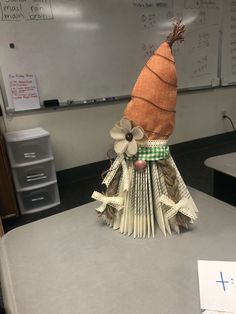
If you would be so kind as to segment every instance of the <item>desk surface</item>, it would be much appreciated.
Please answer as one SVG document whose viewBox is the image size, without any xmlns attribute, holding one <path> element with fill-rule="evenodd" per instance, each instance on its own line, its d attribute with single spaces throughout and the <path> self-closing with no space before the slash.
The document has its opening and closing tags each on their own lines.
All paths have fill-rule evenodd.
<svg viewBox="0 0 236 314">
<path fill-rule="evenodd" d="M 205 165 L 213 169 L 231 176 L 236 177 L 236 153 L 228 153 L 230 154 L 226 154 L 218 156 L 208 158 L 205 162 Z"/>
<path fill-rule="evenodd" d="M 159 313 L 166 314 L 197 314 L 201 313 L 199 302 L 197 259 L 236 261 L 235 245 L 236 241 L 236 208 L 217 200 L 198 191 L 189 189 L 200 211 L 199 218 L 196 224 L 188 231 L 178 235 L 164 237 L 160 232 L 154 239 L 135 239 L 123 235 L 105 226 L 97 220 L 95 212 L 96 203 L 91 203 L 18 228 L 11 231 L 3 237 L 0 243 L 1 263 L 1 279 L 3 288 L 4 300 L 8 313 L 15 314 L 114 314 L 118 313 L 127 314 Z"/>
</svg>

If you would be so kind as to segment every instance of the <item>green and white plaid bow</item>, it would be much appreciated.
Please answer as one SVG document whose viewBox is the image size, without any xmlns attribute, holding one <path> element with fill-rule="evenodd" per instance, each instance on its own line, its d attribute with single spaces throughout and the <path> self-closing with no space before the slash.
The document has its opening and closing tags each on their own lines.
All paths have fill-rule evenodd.
<svg viewBox="0 0 236 314">
<path fill-rule="evenodd" d="M 138 151 L 137 152 L 134 156 L 130 157 L 126 156 L 126 159 L 129 160 L 141 160 L 150 161 L 167 159 L 170 155 L 169 146 L 167 145 L 159 145 L 155 147 L 138 147 Z"/>
</svg>

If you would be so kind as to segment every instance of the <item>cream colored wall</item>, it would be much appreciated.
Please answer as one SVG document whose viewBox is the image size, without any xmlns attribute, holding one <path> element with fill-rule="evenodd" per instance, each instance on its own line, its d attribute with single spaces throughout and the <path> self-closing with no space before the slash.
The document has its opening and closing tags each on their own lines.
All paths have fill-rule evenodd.
<svg viewBox="0 0 236 314">
<path fill-rule="evenodd" d="M 67 169 L 86 164 L 107 159 L 106 153 L 112 146 L 112 141 L 109 135 L 109 131 L 113 124 L 122 117 L 123 110 L 126 103 L 123 102 L 106 105 L 102 105 L 88 108 L 80 108 L 37 113 L 37 114 L 16 115 L 12 117 L 4 117 L 8 132 L 10 131 L 38 127 L 42 127 L 50 132 L 56 164 L 57 170 Z M 236 87 L 230 87 L 228 88 L 220 88 L 202 91 L 189 92 L 178 95 L 177 102 L 176 128 L 170 140 L 171 144 L 214 135 L 232 130 L 228 121 L 221 121 L 221 113 L 223 109 L 236 121 Z"/>
<path fill-rule="evenodd" d="M 234 121 L 236 124 L 236 86 L 232 87 L 220 88 L 191 92 L 180 94 L 177 98 L 177 104 L 176 127 L 169 143 L 177 143 L 214 135 L 226 132 L 232 131 L 232 128 L 228 120 L 222 120 L 222 111 L 225 111 Z"/>
</svg>

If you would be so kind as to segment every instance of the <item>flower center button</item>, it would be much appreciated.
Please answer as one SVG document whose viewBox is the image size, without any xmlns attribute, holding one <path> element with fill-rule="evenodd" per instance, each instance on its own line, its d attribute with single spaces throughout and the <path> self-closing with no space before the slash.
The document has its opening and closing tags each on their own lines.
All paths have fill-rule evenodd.
<svg viewBox="0 0 236 314">
<path fill-rule="evenodd" d="M 126 136 L 126 140 L 130 142 L 131 142 L 133 138 L 133 134 L 131 133 L 127 133 Z"/>
</svg>

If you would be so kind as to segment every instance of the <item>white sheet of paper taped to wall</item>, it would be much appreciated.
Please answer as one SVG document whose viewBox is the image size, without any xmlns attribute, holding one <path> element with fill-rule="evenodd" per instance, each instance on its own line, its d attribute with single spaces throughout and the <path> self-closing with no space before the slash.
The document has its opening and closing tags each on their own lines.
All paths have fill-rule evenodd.
<svg viewBox="0 0 236 314">
<path fill-rule="evenodd" d="M 200 299 L 201 309 L 208 310 L 203 313 L 210 314 L 221 312 L 219 314 L 225 313 L 229 313 L 236 314 L 236 262 L 212 261 L 202 260 L 198 260 L 198 273 L 199 281 Z"/>
<path fill-rule="evenodd" d="M 10 74 L 9 77 L 9 82 L 11 94 L 12 104 L 14 107 L 15 111 L 29 110 L 34 109 L 40 108 L 40 104 L 38 92 L 35 75 L 33 74 Z"/>
</svg>

